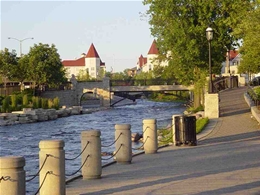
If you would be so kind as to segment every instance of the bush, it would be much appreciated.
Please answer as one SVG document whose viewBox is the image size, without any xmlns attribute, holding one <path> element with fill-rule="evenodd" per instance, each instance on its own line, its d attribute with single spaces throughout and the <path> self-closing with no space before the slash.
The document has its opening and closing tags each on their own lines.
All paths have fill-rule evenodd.
<svg viewBox="0 0 260 195">
<path fill-rule="evenodd" d="M 48 107 L 49 109 L 53 108 L 53 103 L 52 99 L 48 99 Z"/>
<path fill-rule="evenodd" d="M 2 102 L 1 112 L 10 112 L 11 111 L 10 102 L 10 96 L 6 96 Z"/>
<path fill-rule="evenodd" d="M 17 99 L 17 95 L 11 95 L 11 102 L 12 110 L 16 110 L 18 105 Z"/>
<path fill-rule="evenodd" d="M 49 99 L 43 98 L 41 100 L 41 107 L 44 109 L 48 109 L 48 100 Z"/>
<path fill-rule="evenodd" d="M 40 108 L 40 98 L 35 96 L 33 96 L 32 99 L 33 108 L 36 109 Z"/>
<path fill-rule="evenodd" d="M 27 107 L 29 103 L 28 96 L 26 93 L 24 96 L 23 94 L 23 102 L 22 103 L 23 107 Z"/>
<path fill-rule="evenodd" d="M 53 100 L 53 108 L 57 109 L 58 111 L 59 107 L 59 98 L 57 97 L 56 96 Z"/>
</svg>

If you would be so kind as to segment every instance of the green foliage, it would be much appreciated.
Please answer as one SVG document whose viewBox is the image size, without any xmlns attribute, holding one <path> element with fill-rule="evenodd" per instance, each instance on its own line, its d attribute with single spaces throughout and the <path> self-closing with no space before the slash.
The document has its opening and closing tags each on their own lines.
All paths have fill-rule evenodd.
<svg viewBox="0 0 260 195">
<path fill-rule="evenodd" d="M 236 36 L 230 33 L 229 29 L 235 29 L 247 12 L 252 6 L 249 0 L 214 0 L 204 1 L 192 0 L 176 1 L 154 0 L 144 0 L 143 4 L 150 6 L 146 14 L 151 26 L 151 34 L 157 38 L 157 45 L 159 49 L 162 60 L 167 59 L 170 61 L 168 69 L 178 80 L 181 84 L 189 84 L 198 82 L 197 73 L 199 71 L 208 72 L 208 54 L 209 56 L 208 42 L 205 35 L 205 30 L 209 24 L 214 30 L 214 38 L 211 43 L 212 53 L 212 69 L 214 74 L 219 74 L 221 69 L 221 64 L 225 59 L 225 54 L 226 50 L 223 46 L 232 45 L 236 45 L 240 36 Z M 204 79 L 204 85 L 206 80 Z"/>
<path fill-rule="evenodd" d="M 40 98 L 36 96 L 33 96 L 32 99 L 32 105 L 34 109 L 36 109 L 40 108 L 41 105 Z"/>
<path fill-rule="evenodd" d="M 195 108 L 196 107 L 191 107 L 186 110 L 191 113 L 195 113 L 200 111 L 204 111 L 204 107 L 201 105 L 199 106 Z"/>
<path fill-rule="evenodd" d="M 53 107 L 53 100 L 52 99 L 48 99 L 48 109 L 54 108 Z"/>
<path fill-rule="evenodd" d="M 28 96 L 29 95 L 25 94 L 23 96 L 23 102 L 22 103 L 23 107 L 27 107 L 29 103 Z"/>
<path fill-rule="evenodd" d="M 48 109 L 48 100 L 49 99 L 43 98 L 41 100 L 41 107 L 44 109 Z"/>
<path fill-rule="evenodd" d="M 2 103 L 1 112 L 10 112 L 11 111 L 10 102 L 10 96 L 6 96 L 3 100 Z"/>
<path fill-rule="evenodd" d="M 57 97 L 56 96 L 53 100 L 53 108 L 57 109 L 58 110 L 60 106 L 59 105 L 59 98 Z"/>
<path fill-rule="evenodd" d="M 259 39 L 260 41 L 260 24 L 259 26 L 260 20 L 260 2 L 259 0 L 254 2 L 254 9 L 249 10 L 245 16 L 242 19 L 237 29 L 235 29 L 234 33 L 239 35 L 242 36 L 242 46 L 239 51 L 242 55 L 243 60 L 240 62 L 240 66 L 238 68 L 239 73 L 249 73 L 247 74 L 258 73 L 260 70 L 260 55 L 259 51 L 260 45 Z"/>
<path fill-rule="evenodd" d="M 54 44 L 51 45 L 39 43 L 38 45 L 36 44 L 32 47 L 31 48 L 28 55 L 29 61 L 29 65 L 28 69 L 30 70 L 29 75 L 29 79 L 33 81 L 39 85 L 47 84 L 53 86 L 59 86 L 61 83 L 66 81 L 65 74 L 65 70 L 61 62 L 61 60 L 56 48 Z"/>
<path fill-rule="evenodd" d="M 150 98 L 154 101 L 161 101 L 165 102 L 174 101 L 183 101 L 188 99 L 189 97 L 189 93 L 185 91 L 181 92 L 177 92 L 176 90 L 176 92 L 172 92 L 164 93 L 156 92 L 152 93 L 151 97 Z"/>
<path fill-rule="evenodd" d="M 208 124 L 209 120 L 208 118 L 202 118 L 197 120 L 196 121 L 196 132 L 197 134 L 201 132 L 206 125 Z"/>
<path fill-rule="evenodd" d="M 80 81 L 87 81 L 92 80 L 91 76 L 89 75 L 89 71 L 87 70 L 81 70 L 83 69 L 79 70 L 78 76 L 77 74 L 76 76 L 77 80 Z"/>
<path fill-rule="evenodd" d="M 0 74 L 4 79 L 4 83 L 6 83 L 6 79 L 12 79 L 13 75 L 13 70 L 14 68 L 17 64 L 17 59 L 15 51 L 9 52 L 9 51 L 6 47 L 5 49 L 0 51 Z"/>
<path fill-rule="evenodd" d="M 18 104 L 17 100 L 17 96 L 15 95 L 11 95 L 11 105 L 13 110 L 17 109 Z"/>
</svg>

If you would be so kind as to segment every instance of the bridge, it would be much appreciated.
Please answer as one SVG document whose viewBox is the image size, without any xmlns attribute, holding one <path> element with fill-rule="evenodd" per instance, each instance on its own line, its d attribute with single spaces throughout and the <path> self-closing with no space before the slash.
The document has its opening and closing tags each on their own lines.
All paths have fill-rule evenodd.
<svg viewBox="0 0 260 195">
<path fill-rule="evenodd" d="M 47 91 L 43 92 L 43 97 L 50 98 L 59 97 L 61 106 L 62 105 L 72 106 L 77 105 L 82 105 L 83 102 L 89 102 L 86 104 L 92 105 L 108 107 L 113 106 L 119 102 L 127 98 L 134 101 L 136 99 L 141 97 L 145 93 L 153 92 L 182 91 L 191 91 L 194 87 L 193 85 L 189 86 L 185 86 L 180 84 L 174 80 L 163 80 L 159 79 L 147 80 L 110 80 L 109 78 L 105 78 L 101 81 L 97 81 L 79 82 L 76 79 L 71 81 L 72 86 L 69 90 L 65 90 Z M 230 86 L 234 83 L 231 88 L 237 86 L 237 80 L 235 77 L 231 80 L 230 77 L 223 77 L 214 80 L 213 84 L 213 88 L 214 92 L 222 90 Z M 120 100 L 114 101 L 112 97 L 115 95 L 123 98 Z M 235 80 L 236 82 L 230 82 Z"/>
</svg>

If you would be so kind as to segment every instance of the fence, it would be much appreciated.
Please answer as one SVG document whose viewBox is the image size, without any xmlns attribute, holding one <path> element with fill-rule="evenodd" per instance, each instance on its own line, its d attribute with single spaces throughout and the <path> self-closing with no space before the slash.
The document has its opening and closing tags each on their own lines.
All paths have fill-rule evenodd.
<svg viewBox="0 0 260 195">
<path fill-rule="evenodd" d="M 25 195 L 26 183 L 30 182 L 39 176 L 39 187 L 35 194 L 48 195 L 50 194 L 55 195 L 66 195 L 66 186 L 65 176 L 69 177 L 73 176 L 81 171 L 83 179 L 97 179 L 101 178 L 102 172 L 102 160 L 108 160 L 113 158 L 115 162 L 123 164 L 130 164 L 132 161 L 132 150 L 142 150 L 146 154 L 150 154 L 157 153 L 158 147 L 158 142 L 162 143 L 168 140 L 174 140 L 175 129 L 174 120 L 175 114 L 173 117 L 173 125 L 167 128 L 170 131 L 162 138 L 158 139 L 157 130 L 157 123 L 156 119 L 143 119 L 143 144 L 138 148 L 132 148 L 131 125 L 129 124 L 115 124 L 115 139 L 112 144 L 105 145 L 101 144 L 101 138 L 100 140 L 101 132 L 98 130 L 90 130 L 82 131 L 81 136 L 81 152 L 73 158 L 66 158 L 64 148 L 64 140 L 42 140 L 39 144 L 39 170 L 34 175 L 29 175 L 27 179 L 24 169 L 25 163 L 24 157 L 0 157 L 0 191 L 7 195 Z M 81 156 L 81 166 L 75 171 L 69 174 L 65 170 L 65 164 L 69 161 L 75 160 Z M 102 148 L 110 147 L 114 145 L 115 149 L 109 158 L 102 159 L 101 152 Z"/>
<path fill-rule="evenodd" d="M 1 86 L 0 89 L 0 94 L 1 96 L 10 95 L 14 92 L 16 91 L 20 91 L 20 86 L 7 86 L 5 87 Z"/>
</svg>

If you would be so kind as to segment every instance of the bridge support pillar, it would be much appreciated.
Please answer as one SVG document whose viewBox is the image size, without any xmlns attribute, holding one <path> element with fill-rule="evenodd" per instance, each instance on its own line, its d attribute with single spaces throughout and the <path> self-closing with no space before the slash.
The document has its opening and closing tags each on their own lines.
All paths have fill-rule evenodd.
<svg viewBox="0 0 260 195">
<path fill-rule="evenodd" d="M 205 117 L 208 117 L 209 119 L 214 118 L 219 118 L 219 94 L 217 93 L 210 93 L 212 94 L 206 93 L 205 96 Z"/>
</svg>

